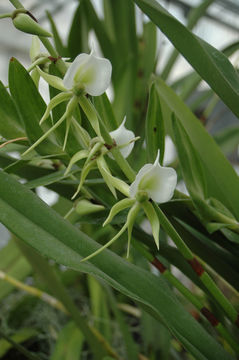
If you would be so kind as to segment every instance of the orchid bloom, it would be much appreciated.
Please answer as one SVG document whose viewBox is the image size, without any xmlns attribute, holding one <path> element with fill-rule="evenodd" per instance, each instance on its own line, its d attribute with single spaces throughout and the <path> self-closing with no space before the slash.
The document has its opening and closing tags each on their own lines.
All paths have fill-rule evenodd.
<svg viewBox="0 0 239 360">
<path fill-rule="evenodd" d="M 118 146 L 121 153 L 124 158 L 127 158 L 130 154 L 134 146 L 134 139 L 136 139 L 134 134 L 133 131 L 129 130 L 124 126 L 126 121 L 126 116 L 123 121 L 119 127 L 115 130 L 110 132 L 111 137 L 115 140 L 116 145 Z"/>
<path fill-rule="evenodd" d="M 95 256 L 111 245 L 114 242 L 128 229 L 128 237 L 127 258 L 129 255 L 129 250 L 130 246 L 132 229 L 138 213 L 142 207 L 151 225 L 153 238 L 157 247 L 159 250 L 159 235 L 160 225 L 158 216 L 153 205 L 149 200 L 150 199 L 158 203 L 163 203 L 168 201 L 172 198 L 177 182 L 177 172 L 172 168 L 164 167 L 159 164 L 159 150 L 154 164 L 147 164 L 142 167 L 138 173 L 134 181 L 129 188 L 129 197 L 119 201 L 112 207 L 108 216 L 103 225 L 104 226 L 110 222 L 120 211 L 130 207 L 126 222 L 118 233 L 106 244 L 82 260 L 85 261 Z"/>
<path fill-rule="evenodd" d="M 137 198 L 137 195 L 145 193 L 149 198 L 158 203 L 164 203 L 168 201 L 172 198 L 177 182 L 177 175 L 176 171 L 172 168 L 168 167 L 164 167 L 159 164 L 159 151 L 154 164 L 147 164 L 142 167 L 138 173 L 135 180 L 130 187 L 130 198 Z"/>
<path fill-rule="evenodd" d="M 70 66 L 69 66 L 63 79 L 45 72 L 37 66 L 35 66 L 40 76 L 51 86 L 61 91 L 49 103 L 40 121 L 40 125 L 47 119 L 53 109 L 62 102 L 68 102 L 65 113 L 63 114 L 61 118 L 28 149 L 21 155 L 24 156 L 31 151 L 55 130 L 62 122 L 66 120 L 66 131 L 63 146 L 63 150 L 65 150 L 69 131 L 74 111 L 79 102 L 81 106 L 87 107 L 82 96 L 85 92 L 93 96 L 98 96 L 104 93 L 108 87 L 111 79 L 112 66 L 109 60 L 95 56 L 93 49 L 90 54 L 85 54 L 85 53 L 78 55 Z M 97 117 L 94 113 L 92 117 L 92 113 L 91 108 L 89 111 L 89 104 L 87 109 L 91 116 L 91 124 L 99 138 L 101 136 Z M 74 121 L 75 125 L 79 128 L 77 121 Z"/>
<path fill-rule="evenodd" d="M 77 56 L 73 62 L 69 67 L 63 79 L 64 86 L 67 90 L 76 89 L 84 89 L 89 95 L 96 96 L 102 95 L 106 90 L 110 84 L 112 69 L 112 65 L 108 59 L 95 56 L 93 49 L 90 54 L 83 53 Z"/>
</svg>

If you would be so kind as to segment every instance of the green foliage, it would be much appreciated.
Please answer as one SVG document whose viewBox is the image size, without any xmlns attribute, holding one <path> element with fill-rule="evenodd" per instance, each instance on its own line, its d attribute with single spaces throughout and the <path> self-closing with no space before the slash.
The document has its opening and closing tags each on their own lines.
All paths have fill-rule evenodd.
<svg viewBox="0 0 239 360">
<path fill-rule="evenodd" d="M 48 54 L 37 54 L 28 71 L 17 59 L 12 58 L 9 65 L 9 88 L 0 82 L 0 221 L 13 236 L 7 245 L 0 249 L 0 298 L 2 302 L 0 339 L 0 358 L 23 356 L 30 359 L 71 360 L 100 359 L 163 359 L 168 360 L 181 359 L 218 360 L 235 359 L 239 354 L 235 325 L 238 309 L 239 271 L 238 259 L 239 253 L 239 180 L 230 160 L 238 161 L 238 125 L 232 124 L 211 135 L 208 129 L 215 120 L 213 110 L 219 101 L 223 101 L 234 115 L 238 116 L 239 77 L 228 58 L 238 50 L 238 41 L 219 51 L 194 34 L 191 30 L 203 16 L 213 1 L 203 0 L 190 12 L 185 26 L 170 14 L 155 0 L 103 0 L 101 17 L 91 0 L 80 0 L 74 12 L 66 42 L 61 39 L 59 26 L 51 13 L 47 14 L 53 36 L 52 44 L 46 37 L 39 37 Z M 103 56 L 112 63 L 111 90 L 98 96 L 86 95 L 84 86 L 102 69 L 93 65 L 93 71 L 85 59 L 73 76 L 72 89 L 62 85 L 62 79 L 77 55 L 90 52 L 92 31 Z M 161 167 L 167 150 L 165 136 L 170 134 L 178 153 L 171 165 L 177 172 L 178 182 L 183 181 L 188 191 L 188 195 L 175 190 L 171 201 L 157 205 L 149 196 L 149 187 L 161 192 L 161 185 L 154 173 L 163 170 L 153 166 L 159 150 Z M 157 66 L 163 47 L 158 48 L 158 28 L 169 38 L 173 47 L 167 63 L 159 75 Z M 184 56 L 193 69 L 170 86 L 166 82 L 180 54 Z M 34 71 L 48 82 L 52 108 L 44 122 L 39 123 L 48 107 L 40 93 Z M 50 207 L 37 196 L 39 186 L 54 191 L 57 196 L 56 203 Z M 128 142 L 126 132 L 120 132 L 121 144 L 109 134 L 119 127 L 126 115 L 125 128 L 133 131 L 135 137 Z M 132 239 L 129 257 L 125 259 L 127 246 L 127 217 L 136 206 L 138 215 L 128 226 Z M 145 170 L 142 182 L 146 185 L 132 197 L 132 185 L 139 169 Z M 87 257 L 112 241 L 111 247 L 82 262 Z M 134 148 L 126 160 L 121 150 L 134 144 Z M 52 126 L 55 130 L 41 142 L 37 142 Z M 199 85 L 203 79 L 208 83 L 209 89 L 201 91 Z M 9 0 L 18 10 L 24 6 L 17 0 Z M 64 92 L 57 103 L 51 100 L 60 93 Z M 170 177 L 161 178 L 170 187 Z M 171 271 L 171 265 L 177 268 L 179 275 Z M 63 150 L 66 131 L 69 137 Z M 34 150 L 24 155 L 33 144 Z M 59 127 L 53 127 L 64 117 Z M 150 176 L 144 168 L 153 170 Z M 19 159 L 14 158 L 12 152 L 18 154 Z M 150 235 L 145 231 L 150 225 Z M 172 247 L 169 236 L 176 246 Z M 91 62 L 96 61 L 92 53 Z M 195 114 L 202 114 L 200 120 Z"/>
</svg>

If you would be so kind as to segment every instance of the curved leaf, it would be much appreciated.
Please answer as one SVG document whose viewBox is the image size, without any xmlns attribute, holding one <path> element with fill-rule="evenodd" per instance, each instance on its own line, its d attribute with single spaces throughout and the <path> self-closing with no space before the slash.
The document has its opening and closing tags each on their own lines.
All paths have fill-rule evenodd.
<svg viewBox="0 0 239 360">
<path fill-rule="evenodd" d="M 12 176 L 0 171 L 0 220 L 14 233 L 45 256 L 52 258 L 58 262 L 77 270 L 87 272 L 101 278 L 119 291 L 141 303 L 152 313 L 160 319 L 195 357 L 205 360 L 225 360 L 231 358 L 215 340 L 191 317 L 177 300 L 162 278 L 154 275 L 124 260 L 108 250 L 103 251 L 100 255 L 93 258 L 87 263 L 82 264 L 80 260 L 98 249 L 99 245 L 73 226 L 45 204 L 36 195 L 19 183 Z"/>
<path fill-rule="evenodd" d="M 239 116 L 239 109 L 238 105 L 239 93 L 239 76 L 226 56 L 215 48 L 192 33 L 182 24 L 162 7 L 159 3 L 154 0 L 134 0 L 135 2 L 141 9 L 164 33 L 174 45 L 177 50 L 181 53 L 200 75 L 211 87 L 225 103 L 234 113 L 235 115 Z"/>
</svg>

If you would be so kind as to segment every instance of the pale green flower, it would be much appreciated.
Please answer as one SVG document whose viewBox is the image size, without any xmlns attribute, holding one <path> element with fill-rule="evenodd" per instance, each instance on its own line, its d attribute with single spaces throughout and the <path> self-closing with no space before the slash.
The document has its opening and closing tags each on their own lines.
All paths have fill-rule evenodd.
<svg viewBox="0 0 239 360">
<path fill-rule="evenodd" d="M 135 135 L 133 131 L 129 130 L 124 126 L 126 121 L 126 116 L 123 121 L 119 127 L 115 130 L 110 132 L 110 134 L 112 138 L 115 142 L 119 149 L 123 157 L 126 158 L 129 156 L 134 147 Z"/>
<path fill-rule="evenodd" d="M 176 171 L 172 168 L 168 167 L 164 167 L 159 164 L 159 151 L 154 164 L 146 164 L 141 168 L 136 177 L 134 182 L 130 185 L 130 198 L 136 198 L 140 194 L 146 194 L 149 198 L 158 203 L 164 203 L 168 201 L 172 198 L 177 182 L 177 175 Z"/>
<path fill-rule="evenodd" d="M 69 67 L 63 79 L 63 83 L 65 88 L 69 90 L 79 87 L 79 89 L 83 89 L 87 94 L 94 96 L 98 96 L 103 94 L 109 86 L 111 78 L 112 68 L 111 62 L 108 59 L 104 58 L 97 57 L 92 49 L 90 54 L 83 53 L 77 56 L 73 62 Z"/>
</svg>

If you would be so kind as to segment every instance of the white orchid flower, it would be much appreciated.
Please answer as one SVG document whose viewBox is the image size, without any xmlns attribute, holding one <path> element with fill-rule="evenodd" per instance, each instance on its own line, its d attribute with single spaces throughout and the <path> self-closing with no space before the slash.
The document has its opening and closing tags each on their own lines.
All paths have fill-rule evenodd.
<svg viewBox="0 0 239 360">
<path fill-rule="evenodd" d="M 79 102 L 85 113 L 87 111 L 91 119 L 91 124 L 98 136 L 101 136 L 97 116 L 91 109 L 89 104 L 85 102 L 83 95 L 85 93 L 94 96 L 98 96 L 104 93 L 110 84 L 112 69 L 111 63 L 108 59 L 95 56 L 93 49 L 90 54 L 85 54 L 85 53 L 78 55 L 70 66 L 69 66 L 63 79 L 57 76 L 53 75 L 41 70 L 39 66 L 35 66 L 40 76 L 51 86 L 61 91 L 61 92 L 52 99 L 48 105 L 45 112 L 40 120 L 40 125 L 46 120 L 54 108 L 61 103 L 67 101 L 68 103 L 65 112 L 61 118 L 28 149 L 21 155 L 24 156 L 31 151 L 55 130 L 62 122 L 66 120 L 67 124 L 64 142 L 63 145 L 63 152 L 65 149 L 69 130 L 73 116 L 73 113 Z"/>
<path fill-rule="evenodd" d="M 116 145 L 118 146 L 121 153 L 124 158 L 127 158 L 130 154 L 134 146 L 134 143 L 135 135 L 133 131 L 129 130 L 124 126 L 126 121 L 126 116 L 123 121 L 119 127 L 115 130 L 110 132 L 111 137 L 115 140 Z M 109 153 L 110 157 L 112 157 L 111 153 L 110 155 Z"/>
<path fill-rule="evenodd" d="M 149 198 L 158 203 L 164 203 L 168 201 L 172 198 L 177 182 L 177 175 L 176 171 L 172 168 L 168 167 L 164 167 L 159 164 L 159 151 L 154 164 L 147 164 L 142 167 L 138 173 L 135 180 L 130 187 L 130 198 L 136 198 L 137 194 L 142 191 L 147 194 Z"/>
<path fill-rule="evenodd" d="M 77 56 L 73 62 L 69 67 L 63 79 L 64 87 L 68 90 L 79 87 L 84 89 L 88 94 L 94 96 L 98 96 L 104 93 L 108 87 L 111 79 L 112 67 L 111 63 L 108 59 L 95 56 L 93 49 L 90 54 L 83 53 Z"/>
</svg>

